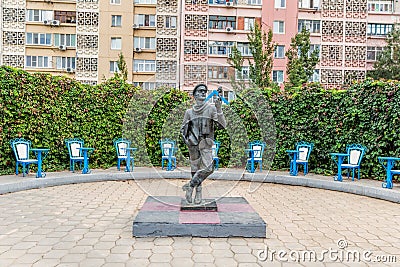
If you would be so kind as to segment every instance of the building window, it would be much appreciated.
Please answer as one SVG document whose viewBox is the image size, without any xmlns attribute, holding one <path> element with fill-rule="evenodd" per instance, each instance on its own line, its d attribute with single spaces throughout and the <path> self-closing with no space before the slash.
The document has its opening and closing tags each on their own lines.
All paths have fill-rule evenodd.
<svg viewBox="0 0 400 267">
<path fill-rule="evenodd" d="M 121 27 L 122 23 L 122 16 L 120 15 L 112 15 L 111 20 L 111 26 L 114 27 Z"/>
<path fill-rule="evenodd" d="M 75 61 L 76 61 L 75 57 L 56 57 L 56 68 L 59 69 L 65 69 L 70 68 L 72 70 L 76 69 L 75 68 Z"/>
<path fill-rule="evenodd" d="M 57 46 L 64 45 L 68 47 L 75 47 L 76 45 L 76 35 L 74 34 L 54 34 L 54 45 Z"/>
<path fill-rule="evenodd" d="M 309 79 L 309 82 L 319 82 L 320 80 L 320 71 L 319 69 L 315 69 L 312 75 Z"/>
<path fill-rule="evenodd" d="M 302 8 L 309 8 L 313 9 L 315 8 L 319 8 L 320 0 L 299 0 L 299 6 L 297 7 Z"/>
<path fill-rule="evenodd" d="M 285 32 L 285 26 L 284 21 L 274 21 L 273 24 L 273 33 L 280 34 L 284 34 Z"/>
<path fill-rule="evenodd" d="M 262 4 L 262 0 L 247 0 L 247 4 L 250 5 L 261 5 Z"/>
<path fill-rule="evenodd" d="M 255 22 L 255 18 L 244 18 L 244 30 L 248 30 L 248 31 L 254 28 Z"/>
<path fill-rule="evenodd" d="M 26 19 L 27 17 L 27 21 L 32 22 L 42 22 L 46 20 L 53 20 L 53 11 L 47 10 L 28 9 Z"/>
<path fill-rule="evenodd" d="M 59 20 L 62 23 L 76 23 L 76 12 L 74 11 L 54 11 L 54 18 L 55 20 Z"/>
<path fill-rule="evenodd" d="M 209 28 L 212 29 L 225 29 L 228 27 L 235 29 L 236 29 L 236 17 L 232 16 L 209 16 Z"/>
<path fill-rule="evenodd" d="M 50 57 L 46 56 L 26 56 L 26 67 L 37 68 L 50 68 L 51 66 Z"/>
<path fill-rule="evenodd" d="M 241 55 L 244 56 L 252 56 L 252 54 L 250 48 L 249 43 L 237 43 L 237 48 L 239 52 L 240 50 Z"/>
<path fill-rule="evenodd" d="M 367 6 L 368 12 L 385 13 L 392 13 L 393 11 L 393 1 L 383 0 L 368 0 L 368 2 Z"/>
<path fill-rule="evenodd" d="M 310 48 L 308 56 L 311 56 L 311 53 L 316 50 L 318 51 L 318 58 L 320 58 L 320 45 L 318 44 L 310 44 Z"/>
<path fill-rule="evenodd" d="M 274 58 L 284 58 L 285 56 L 284 45 L 276 45 L 275 48 L 274 54 Z"/>
<path fill-rule="evenodd" d="M 134 86 L 140 87 L 145 90 L 152 90 L 156 88 L 156 83 L 154 82 L 133 82 Z"/>
<path fill-rule="evenodd" d="M 155 38 L 153 37 L 134 37 L 134 48 L 149 49 L 155 49 Z"/>
<path fill-rule="evenodd" d="M 121 4 L 121 0 L 110 0 L 110 4 Z"/>
<path fill-rule="evenodd" d="M 211 41 L 209 41 L 209 54 L 216 55 L 229 55 L 234 44 L 233 42 L 212 41 Z"/>
<path fill-rule="evenodd" d="M 165 24 L 165 28 L 174 29 L 177 27 L 177 17 L 175 16 L 165 16 L 165 21 L 164 19 Z"/>
<path fill-rule="evenodd" d="M 244 66 L 243 65 L 242 70 L 240 73 L 237 69 L 236 72 L 236 79 L 239 80 L 249 80 L 249 66 Z"/>
<path fill-rule="evenodd" d="M 318 20 L 298 20 L 298 32 L 301 32 L 303 28 L 304 28 L 311 33 L 320 33 L 320 26 L 321 22 Z"/>
<path fill-rule="evenodd" d="M 285 8 L 286 6 L 286 0 L 275 0 L 275 8 Z"/>
<path fill-rule="evenodd" d="M 27 33 L 26 36 L 26 44 L 29 45 L 48 45 L 48 46 L 52 45 L 51 40 L 51 34 L 49 33 Z"/>
<path fill-rule="evenodd" d="M 284 71 L 280 70 L 274 70 L 272 73 L 272 77 L 273 81 L 279 84 L 283 83 L 284 81 Z"/>
<path fill-rule="evenodd" d="M 237 3 L 237 1 L 235 0 L 209 0 L 209 2 L 208 0 L 209 4 L 226 5 L 226 3 L 231 3 L 232 5 Z"/>
<path fill-rule="evenodd" d="M 139 72 L 155 72 L 156 67 L 155 64 L 155 60 L 134 60 L 133 64 L 134 66 L 134 71 Z"/>
<path fill-rule="evenodd" d="M 110 71 L 111 73 L 118 72 L 119 70 L 118 66 L 118 62 L 116 61 L 110 61 Z"/>
<path fill-rule="evenodd" d="M 391 24 L 368 24 L 367 27 L 367 35 L 376 36 L 385 36 L 389 34 L 392 30 L 393 25 Z"/>
<path fill-rule="evenodd" d="M 137 4 L 156 4 L 157 2 L 157 0 L 135 0 L 134 2 Z"/>
<path fill-rule="evenodd" d="M 122 46 L 122 41 L 121 37 L 111 37 L 111 49 L 114 50 L 120 50 Z"/>
<path fill-rule="evenodd" d="M 379 56 L 380 56 L 384 49 L 383 47 L 372 47 L 368 46 L 367 49 L 367 60 L 371 61 L 375 61 L 378 60 Z"/>
<path fill-rule="evenodd" d="M 208 78 L 211 79 L 225 79 L 225 80 L 229 78 L 229 67 L 227 66 L 209 66 L 208 69 Z"/>
<path fill-rule="evenodd" d="M 154 27 L 155 25 L 155 15 L 137 14 L 139 15 L 135 15 L 134 25 L 135 24 L 139 26 Z"/>
</svg>

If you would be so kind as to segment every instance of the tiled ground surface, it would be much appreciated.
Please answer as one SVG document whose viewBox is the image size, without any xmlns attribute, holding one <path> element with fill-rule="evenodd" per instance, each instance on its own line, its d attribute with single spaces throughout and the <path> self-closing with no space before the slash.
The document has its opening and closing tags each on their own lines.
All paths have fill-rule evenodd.
<svg viewBox="0 0 400 267">
<path fill-rule="evenodd" d="M 226 238 L 132 238 L 132 221 L 147 197 L 146 192 L 156 195 L 184 195 L 180 188 L 186 181 L 156 179 L 137 182 L 105 182 L 78 184 L 31 190 L 10 194 L 0 195 L 0 266 L 199 266 L 289 266 L 294 264 L 288 255 L 292 255 L 293 260 L 301 251 L 307 250 L 319 252 L 330 249 L 338 250 L 337 240 L 343 239 L 340 245 L 347 245 L 346 251 L 368 252 L 367 258 L 358 263 L 334 261 L 336 253 L 330 256 L 324 253 L 325 259 L 321 262 L 299 261 L 302 266 L 335 266 L 340 264 L 350 266 L 364 266 L 372 264 L 364 261 L 382 255 L 393 255 L 397 257 L 397 267 L 400 263 L 400 204 L 349 194 L 318 189 L 271 184 L 260 184 L 253 192 L 249 192 L 249 182 L 207 181 L 203 188 L 204 197 L 225 194 L 229 196 L 243 196 L 267 223 L 267 235 L 266 239 Z M 267 246 L 269 255 L 271 250 L 287 252 L 286 256 L 281 253 L 282 259 L 287 259 L 288 263 L 279 261 L 276 254 L 274 260 L 259 261 L 258 256 Z M 381 262 L 373 266 L 383 266 Z M 396 266 L 393 262 L 387 265 Z M 323 259 L 319 253 L 318 258 Z"/>
</svg>

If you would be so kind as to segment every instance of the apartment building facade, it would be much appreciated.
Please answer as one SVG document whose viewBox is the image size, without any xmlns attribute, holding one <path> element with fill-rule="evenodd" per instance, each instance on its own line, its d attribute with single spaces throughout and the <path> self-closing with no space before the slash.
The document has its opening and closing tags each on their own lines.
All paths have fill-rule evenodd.
<svg viewBox="0 0 400 267">
<path fill-rule="evenodd" d="M 88 84 L 97 84 L 113 76 L 118 69 L 117 62 L 119 55 L 123 53 L 128 69 L 128 81 L 149 90 L 159 86 L 170 86 L 190 91 L 196 83 L 207 83 L 212 89 L 223 86 L 225 97 L 232 98 L 230 79 L 239 77 L 248 79 L 248 64 L 246 60 L 240 76 L 227 63 L 233 46 L 237 46 L 245 58 L 251 59 L 247 36 L 255 22 L 273 30 L 276 45 L 272 78 L 277 84 L 285 81 L 286 60 L 285 53 L 290 46 L 291 38 L 304 27 L 311 32 L 312 49 L 320 50 L 320 61 L 312 78 L 328 88 L 336 88 L 348 85 L 354 80 L 364 79 L 366 73 L 385 45 L 385 38 L 399 18 L 400 5 L 398 1 L 375 0 L 213 0 L 103 0 L 1 0 L 1 36 L 0 63 L 33 71 L 47 72 L 57 75 L 66 75 Z"/>
<path fill-rule="evenodd" d="M 340 88 L 348 86 L 355 80 L 365 80 L 366 71 L 372 69 L 374 63 L 386 44 L 385 39 L 400 18 L 400 5 L 398 1 L 378 0 L 298 0 L 298 6 L 293 5 L 295 1 L 283 0 L 264 0 L 263 6 L 275 7 L 268 9 L 263 9 L 263 20 L 265 24 L 272 25 L 274 34 L 274 40 L 277 44 L 277 50 L 275 54 L 273 76 L 275 76 L 274 80 L 281 84 L 285 79 L 285 71 L 287 60 L 283 57 L 290 45 L 291 38 L 304 27 L 310 32 L 311 50 L 318 49 L 320 53 L 320 61 L 311 80 L 320 82 L 327 88 Z"/>
</svg>

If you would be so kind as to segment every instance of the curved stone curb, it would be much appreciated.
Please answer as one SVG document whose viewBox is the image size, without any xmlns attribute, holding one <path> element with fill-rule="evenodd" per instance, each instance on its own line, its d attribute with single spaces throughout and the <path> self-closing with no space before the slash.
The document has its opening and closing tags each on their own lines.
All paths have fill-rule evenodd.
<svg viewBox="0 0 400 267">
<path fill-rule="evenodd" d="M 258 182 L 291 185 L 300 186 L 323 189 L 349 193 L 400 203 L 400 191 L 357 184 L 349 182 L 350 183 L 316 179 L 298 176 L 281 175 L 262 173 L 253 174 L 236 172 L 215 172 L 208 178 L 217 180 L 242 181 Z M 117 173 L 104 173 L 81 175 L 75 175 L 51 178 L 34 178 L 18 182 L 13 182 L 0 184 L 0 194 L 11 193 L 31 189 L 35 189 L 47 187 L 80 183 L 107 181 L 116 181 L 133 180 L 157 178 L 174 179 L 190 179 L 190 171 L 175 170 L 170 172 L 165 171 L 159 172 L 135 172 L 127 173 L 123 172 Z"/>
</svg>

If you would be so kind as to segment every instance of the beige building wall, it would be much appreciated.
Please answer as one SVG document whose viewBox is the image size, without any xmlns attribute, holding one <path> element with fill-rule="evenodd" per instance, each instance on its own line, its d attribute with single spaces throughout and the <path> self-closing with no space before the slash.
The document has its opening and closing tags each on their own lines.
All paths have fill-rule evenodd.
<svg viewBox="0 0 400 267">
<path fill-rule="evenodd" d="M 51 57 L 51 67 L 47 68 L 31 68 L 25 67 L 26 70 L 45 72 L 51 73 L 57 75 L 65 75 L 74 78 L 74 74 L 66 72 L 65 70 L 57 70 L 55 59 L 57 57 L 75 57 L 76 53 L 75 49 L 70 47 L 66 50 L 60 50 L 59 47 L 54 45 L 54 34 L 76 34 L 76 28 L 74 24 L 65 23 L 61 23 L 60 26 L 54 26 L 46 25 L 42 22 L 32 22 L 26 21 L 25 33 L 51 33 L 51 46 L 45 45 L 33 45 L 25 44 L 25 56 L 47 56 Z M 32 9 L 43 10 L 71 11 L 76 12 L 76 4 L 73 2 L 65 3 L 67 2 L 52 2 L 54 3 L 39 1 L 26 1 L 26 10 Z"/>
<path fill-rule="evenodd" d="M 133 28 L 132 30 L 133 22 L 133 1 L 121 1 L 121 4 L 110 4 L 110 0 L 105 0 L 103 1 L 99 1 L 100 17 L 99 46 L 98 66 L 99 82 L 114 76 L 114 72 L 110 72 L 110 61 L 118 61 L 120 52 L 122 53 L 126 61 L 128 72 L 128 80 L 131 81 L 132 79 L 131 73 L 132 69 L 133 53 Z M 111 37 L 121 37 L 121 49 L 111 49 Z M 121 27 L 112 27 L 112 15 L 121 15 Z"/>
</svg>

